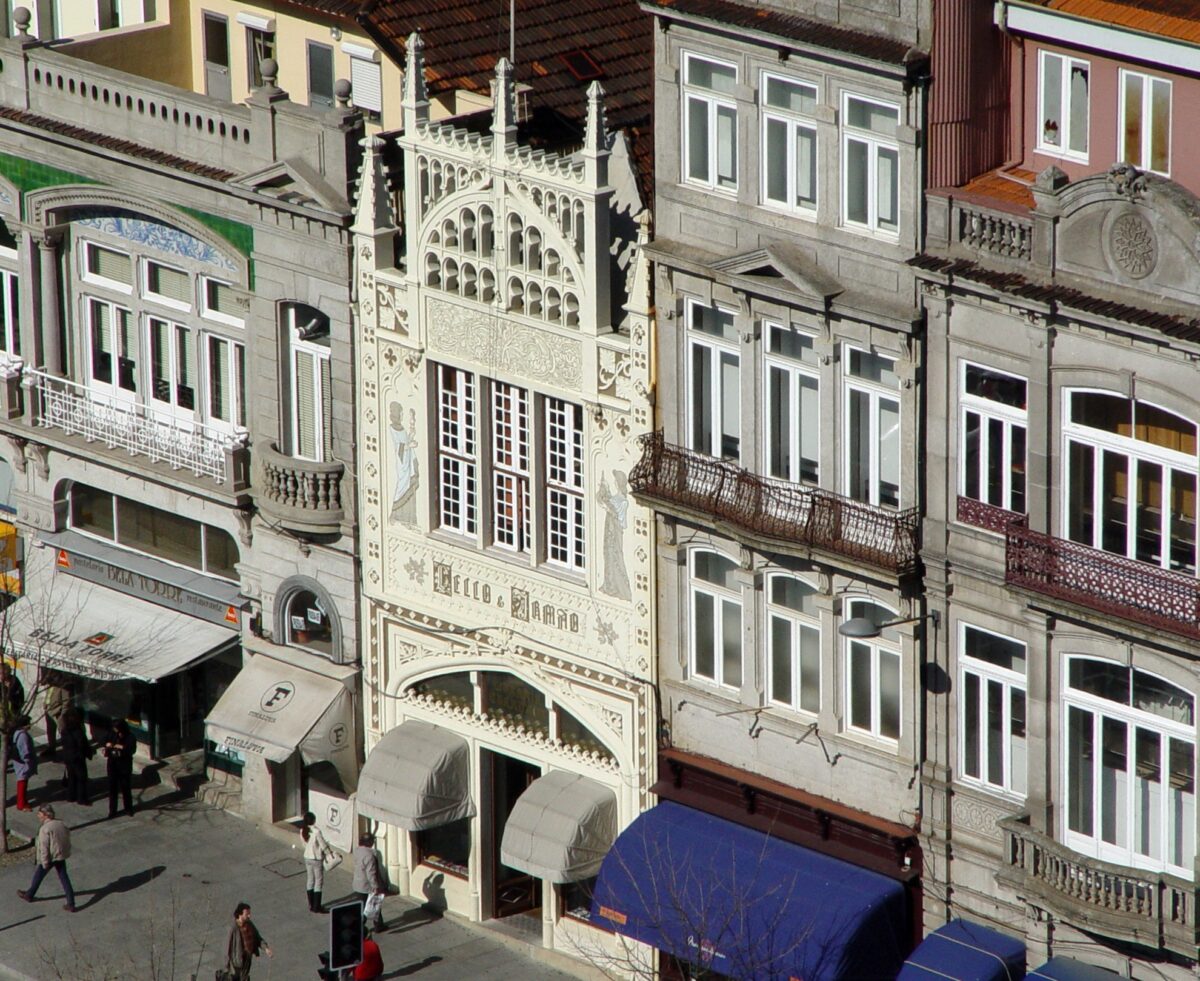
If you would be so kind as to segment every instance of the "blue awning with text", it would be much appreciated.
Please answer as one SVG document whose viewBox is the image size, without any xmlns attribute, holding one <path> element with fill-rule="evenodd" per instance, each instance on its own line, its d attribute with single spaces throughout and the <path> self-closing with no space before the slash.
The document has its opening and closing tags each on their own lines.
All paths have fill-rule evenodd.
<svg viewBox="0 0 1200 981">
<path fill-rule="evenodd" d="M 1026 954 L 1024 942 L 981 925 L 959 919 L 946 924 L 926 937 L 906 960 L 896 981 L 1020 981 L 1026 975 Z"/>
</svg>

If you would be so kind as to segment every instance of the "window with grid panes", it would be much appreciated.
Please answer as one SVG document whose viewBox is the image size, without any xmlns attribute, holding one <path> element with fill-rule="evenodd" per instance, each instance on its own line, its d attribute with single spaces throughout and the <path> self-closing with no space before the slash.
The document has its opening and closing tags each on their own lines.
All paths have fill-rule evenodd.
<svg viewBox="0 0 1200 981">
<path fill-rule="evenodd" d="M 117 388 L 129 393 L 137 393 L 136 341 L 134 337 L 133 320 L 129 310 L 112 302 L 88 297 L 85 301 L 88 326 L 88 339 L 89 389 L 115 395 Z"/>
<path fill-rule="evenodd" d="M 475 535 L 477 521 L 475 377 L 470 373 L 444 365 L 437 368 L 438 408 L 438 436 L 439 524 L 444 529 L 466 535 Z"/>
<path fill-rule="evenodd" d="M 762 155 L 763 159 L 762 196 L 764 202 L 792 210 L 814 212 L 817 202 L 817 129 L 812 116 L 817 104 L 817 90 L 815 86 L 795 80 L 765 73 L 762 82 Z"/>
<path fill-rule="evenodd" d="M 844 112 L 842 177 L 843 185 L 843 215 L 846 223 L 894 235 L 899 231 L 899 145 L 897 139 L 900 114 L 897 106 L 849 95 L 845 97 Z"/>
<path fill-rule="evenodd" d="M 1086 159 L 1088 152 L 1089 102 L 1090 67 L 1087 62 L 1042 50 L 1039 64 L 1040 78 L 1038 148 L 1044 151 Z"/>
<path fill-rule="evenodd" d="M 737 107 L 734 95 L 738 79 L 736 66 L 686 53 L 684 57 L 683 172 L 686 181 L 720 189 L 735 190 L 738 182 Z"/>
<path fill-rule="evenodd" d="M 767 580 L 767 619 L 768 625 L 770 702 L 815 714 L 820 709 L 820 679 L 821 637 L 815 587 L 793 576 L 773 573 Z"/>
<path fill-rule="evenodd" d="M 1026 395 L 1027 387 L 1025 379 L 964 361 L 960 401 L 962 408 L 962 444 L 960 454 L 961 492 L 966 497 L 1021 514 L 1025 512 L 1026 429 L 1027 421 Z"/>
<path fill-rule="evenodd" d="M 20 294 L 18 273 L 8 270 L 0 269 L 0 352 L 11 357 L 20 356 L 20 317 L 19 306 Z"/>
<path fill-rule="evenodd" d="M 530 524 L 530 432 L 529 395 L 526 389 L 500 382 L 492 382 L 492 432 L 493 540 L 498 546 L 518 552 L 529 552 L 531 543 Z"/>
<path fill-rule="evenodd" d="M 737 563 L 719 553 L 697 548 L 689 554 L 690 669 L 693 676 L 732 688 L 741 688 L 743 669 L 743 606 L 740 587 L 736 577 Z"/>
<path fill-rule="evenodd" d="M 207 338 L 208 350 L 208 383 L 209 417 L 210 421 L 224 424 L 227 429 L 246 427 L 245 402 L 245 350 L 244 345 L 210 334 Z"/>
<path fill-rule="evenodd" d="M 1121 86 L 1120 129 L 1122 160 L 1140 168 L 1166 175 L 1170 170 L 1171 126 L 1171 100 L 1172 86 L 1169 80 L 1123 69 L 1120 73 Z"/>
<path fill-rule="evenodd" d="M 767 413 L 765 432 L 767 465 L 769 476 L 793 482 L 817 483 L 819 478 L 820 409 L 819 404 L 819 360 L 814 348 L 814 339 L 809 335 L 769 322 L 766 327 L 768 352 L 766 359 Z"/>
<path fill-rule="evenodd" d="M 1010 638 L 964 624 L 961 628 L 959 665 L 962 675 L 959 704 L 961 773 L 965 782 L 1022 796 L 1026 794 L 1026 650 L 1024 645 Z"/>
<path fill-rule="evenodd" d="M 546 398 L 546 466 L 547 488 L 547 552 L 549 560 L 574 569 L 583 569 L 585 564 L 583 429 L 582 407 L 556 398 Z"/>
<path fill-rule="evenodd" d="M 894 629 L 883 629 L 878 638 L 845 638 L 847 669 L 844 675 L 846 682 L 846 711 L 849 728 L 891 742 L 898 741 L 901 731 L 901 661 L 900 638 Z M 894 612 L 878 604 L 865 600 L 853 600 L 846 604 L 846 619 L 865 617 L 880 626 L 896 619 Z"/>
</svg>

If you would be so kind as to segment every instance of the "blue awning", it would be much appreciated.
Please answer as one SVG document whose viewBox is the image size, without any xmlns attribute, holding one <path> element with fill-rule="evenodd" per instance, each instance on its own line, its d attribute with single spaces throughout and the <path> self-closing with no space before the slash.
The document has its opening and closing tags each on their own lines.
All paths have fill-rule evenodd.
<svg viewBox="0 0 1200 981">
<path fill-rule="evenodd" d="M 905 961 L 896 981 L 1019 981 L 1026 976 L 1026 953 L 1023 941 L 968 921 L 959 919 L 948 923 L 926 937 Z"/>
<path fill-rule="evenodd" d="M 1039 979 L 1039 981 L 1112 981 L 1120 977 L 1116 973 L 1066 957 L 1055 957 L 1027 975 L 1027 979 Z"/>
<path fill-rule="evenodd" d="M 673 802 L 662 802 L 636 819 L 618 838 L 603 862 L 594 891 L 592 922 L 738 981 L 859 981 L 895 978 L 906 946 L 907 897 L 903 886 L 890 878 Z"/>
</svg>

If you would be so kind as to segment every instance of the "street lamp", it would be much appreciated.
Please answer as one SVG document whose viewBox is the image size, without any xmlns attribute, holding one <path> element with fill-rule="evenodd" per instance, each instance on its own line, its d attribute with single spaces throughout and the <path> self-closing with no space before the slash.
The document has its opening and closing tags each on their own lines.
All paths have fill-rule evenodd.
<svg viewBox="0 0 1200 981">
<path fill-rule="evenodd" d="M 879 637 L 883 630 L 896 626 L 920 622 L 928 619 L 932 621 L 935 630 L 939 629 L 941 616 L 939 611 L 934 610 L 924 615 L 877 624 L 874 620 L 866 617 L 855 617 L 845 621 L 838 626 L 837 630 L 840 635 L 851 639 L 871 639 Z"/>
</svg>

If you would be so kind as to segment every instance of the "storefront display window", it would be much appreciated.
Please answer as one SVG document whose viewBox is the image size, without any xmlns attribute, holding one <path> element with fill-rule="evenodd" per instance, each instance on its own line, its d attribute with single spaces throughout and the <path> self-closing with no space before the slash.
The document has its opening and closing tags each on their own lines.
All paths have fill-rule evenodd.
<svg viewBox="0 0 1200 981">
<path fill-rule="evenodd" d="M 286 608 L 287 643 L 306 648 L 332 659 L 334 652 L 332 625 L 328 611 L 313 591 L 301 590 L 293 594 Z"/>
<path fill-rule="evenodd" d="M 566 917 L 584 922 L 591 922 L 591 912 L 593 892 L 598 878 L 594 876 L 584 880 L 561 885 L 562 915 Z"/>
<path fill-rule="evenodd" d="M 418 831 L 415 836 L 418 862 L 436 868 L 456 877 L 466 879 L 469 873 L 468 864 L 470 849 L 470 818 L 465 818 L 439 827 Z"/>
</svg>

